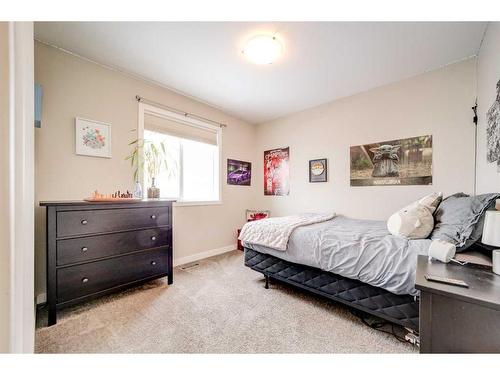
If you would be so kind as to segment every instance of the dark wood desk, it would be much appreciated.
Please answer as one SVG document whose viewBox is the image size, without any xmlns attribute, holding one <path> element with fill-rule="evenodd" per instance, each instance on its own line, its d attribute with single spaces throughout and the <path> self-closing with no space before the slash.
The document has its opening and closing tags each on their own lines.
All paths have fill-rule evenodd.
<svg viewBox="0 0 500 375">
<path fill-rule="evenodd" d="M 489 267 L 479 266 L 462 266 L 451 263 L 447 264 L 436 261 L 430 262 L 426 256 L 419 256 L 416 277 L 416 288 L 421 291 L 420 300 L 420 353 L 500 353 L 500 276 L 493 273 Z M 425 280 L 425 274 L 434 275 L 463 280 L 469 285 L 469 289 Z"/>
</svg>

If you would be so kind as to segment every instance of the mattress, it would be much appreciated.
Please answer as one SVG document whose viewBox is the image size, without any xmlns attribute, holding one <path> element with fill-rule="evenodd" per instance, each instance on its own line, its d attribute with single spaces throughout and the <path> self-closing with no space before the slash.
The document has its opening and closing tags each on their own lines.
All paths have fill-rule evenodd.
<svg viewBox="0 0 500 375">
<path fill-rule="evenodd" d="M 415 285 L 415 275 L 418 255 L 427 255 L 431 241 L 427 239 L 417 240 L 411 240 L 391 235 L 387 230 L 385 221 L 351 219 L 343 216 L 337 216 L 331 220 L 320 223 L 296 228 L 290 237 L 286 252 L 244 242 L 244 247 L 294 263 L 301 264 L 327 271 L 377 287 L 382 288 L 392 293 L 402 295 L 418 295 Z"/>
</svg>

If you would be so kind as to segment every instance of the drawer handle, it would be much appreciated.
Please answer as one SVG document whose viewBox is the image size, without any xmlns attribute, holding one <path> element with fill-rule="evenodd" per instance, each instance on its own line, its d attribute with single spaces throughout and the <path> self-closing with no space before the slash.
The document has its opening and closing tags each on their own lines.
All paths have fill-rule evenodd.
<svg viewBox="0 0 500 375">
<path fill-rule="evenodd" d="M 88 224 L 88 221 L 84 219 L 84 220 L 81 221 L 81 224 L 84 225 Z"/>
<path fill-rule="evenodd" d="M 152 236 L 151 239 L 152 241 L 156 241 L 156 236 Z"/>
<path fill-rule="evenodd" d="M 151 261 L 151 265 L 154 266 L 156 265 L 156 262 L 155 261 Z"/>
<path fill-rule="evenodd" d="M 83 247 L 82 246 L 81 251 L 84 253 L 88 251 L 88 248 L 87 247 Z"/>
<path fill-rule="evenodd" d="M 152 216 L 151 214 L 151 219 L 156 219 L 156 215 L 154 213 Z"/>
<path fill-rule="evenodd" d="M 83 278 L 82 280 L 82 284 L 83 282 L 84 284 L 88 282 L 90 280 L 87 278 Z"/>
</svg>

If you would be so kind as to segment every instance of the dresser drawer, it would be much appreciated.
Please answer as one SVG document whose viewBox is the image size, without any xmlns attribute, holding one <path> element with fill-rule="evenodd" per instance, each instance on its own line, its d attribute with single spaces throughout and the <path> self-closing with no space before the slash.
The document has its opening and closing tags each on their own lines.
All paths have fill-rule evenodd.
<svg viewBox="0 0 500 375">
<path fill-rule="evenodd" d="M 80 265 L 63 268 L 57 270 L 57 302 L 60 303 L 88 295 L 128 283 L 168 272 L 168 250 L 164 248 L 124 256 Z"/>
<path fill-rule="evenodd" d="M 123 230 L 146 228 L 161 226 L 170 225 L 170 215 L 168 206 L 160 208 L 132 208 L 67 211 L 61 211 L 57 213 L 57 237 L 64 237 L 116 231 Z"/>
<path fill-rule="evenodd" d="M 93 236 L 59 240 L 57 242 L 57 266 L 88 261 L 131 252 L 141 250 L 169 245 L 171 244 L 171 229 L 162 228 L 149 229 Z"/>
</svg>

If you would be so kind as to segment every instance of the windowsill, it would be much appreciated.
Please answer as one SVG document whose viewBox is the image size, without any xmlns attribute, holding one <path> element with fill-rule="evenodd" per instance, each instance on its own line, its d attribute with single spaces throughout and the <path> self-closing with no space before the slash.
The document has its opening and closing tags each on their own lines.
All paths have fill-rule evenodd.
<svg viewBox="0 0 500 375">
<path fill-rule="evenodd" d="M 176 201 L 173 205 L 174 207 L 193 206 L 205 206 L 218 205 L 222 205 L 222 201 L 220 200 L 216 200 L 218 201 Z"/>
</svg>

